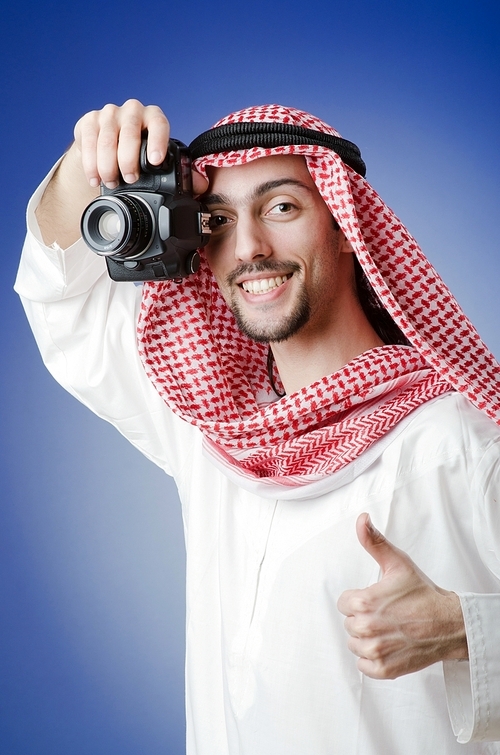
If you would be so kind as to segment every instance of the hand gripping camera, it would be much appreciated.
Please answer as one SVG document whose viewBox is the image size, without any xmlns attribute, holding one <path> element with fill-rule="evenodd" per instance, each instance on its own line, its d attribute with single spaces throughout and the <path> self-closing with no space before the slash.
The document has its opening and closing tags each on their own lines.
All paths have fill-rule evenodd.
<svg viewBox="0 0 500 755">
<path fill-rule="evenodd" d="M 143 137 L 140 154 L 140 176 L 137 182 L 130 184 L 121 183 L 112 191 L 101 184 L 101 195 L 89 204 L 82 215 L 81 224 L 82 237 L 93 252 L 105 257 L 110 277 L 116 281 L 145 281 L 183 278 L 198 270 L 200 261 L 197 249 L 208 243 L 210 236 L 210 217 L 202 203 L 193 199 L 190 153 L 186 145 L 177 140 L 170 140 L 166 158 L 160 166 L 153 166 L 147 161 L 146 150 L 147 141 Z"/>
</svg>

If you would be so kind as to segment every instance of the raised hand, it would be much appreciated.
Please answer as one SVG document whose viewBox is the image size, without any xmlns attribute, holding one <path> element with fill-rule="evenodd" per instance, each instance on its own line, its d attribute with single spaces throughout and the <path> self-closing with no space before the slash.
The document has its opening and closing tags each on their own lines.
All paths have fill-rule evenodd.
<svg viewBox="0 0 500 755">
<path fill-rule="evenodd" d="M 101 109 L 89 112 L 78 121 L 74 130 L 75 140 L 46 189 L 36 213 L 45 244 L 56 243 L 64 249 L 73 243 L 80 237 L 80 218 L 85 207 L 98 193 L 98 187 L 101 181 L 109 188 L 114 188 L 122 176 L 125 182 L 132 183 L 139 178 L 139 159 L 142 132 L 148 131 L 147 157 L 154 166 L 160 164 L 166 155 L 170 133 L 169 121 L 157 105 L 144 106 L 138 100 L 129 99 L 121 107 L 110 104 Z M 208 187 L 208 180 L 193 170 L 193 189 L 195 194 L 203 194 Z"/>
<path fill-rule="evenodd" d="M 160 164 L 166 156 L 170 134 L 170 124 L 162 110 L 156 105 L 143 106 L 138 100 L 129 99 L 120 107 L 109 103 L 103 109 L 89 112 L 78 121 L 74 129 L 75 145 L 81 156 L 83 170 L 91 187 L 97 187 L 101 180 L 109 188 L 115 188 L 119 181 L 121 174 L 125 182 L 132 183 L 139 179 L 139 158 L 142 132 L 148 131 L 147 155 L 149 162 L 154 165 Z M 206 179 L 193 171 L 193 187 L 196 194 L 202 194 L 207 188 Z"/>
<path fill-rule="evenodd" d="M 337 604 L 340 612 L 346 616 L 345 627 L 349 636 L 348 647 L 358 658 L 358 669 L 370 677 L 380 679 L 393 679 L 399 676 L 417 671 L 441 660 L 467 659 L 467 645 L 463 617 L 458 596 L 454 593 L 439 588 L 415 565 L 408 555 L 393 545 L 373 527 L 368 514 L 360 514 L 356 526 L 359 542 L 381 567 L 382 575 L 379 582 L 367 588 L 348 590 L 341 595 Z"/>
<path fill-rule="evenodd" d="M 109 103 L 101 110 L 94 110 L 84 115 L 77 123 L 74 130 L 75 146 L 80 153 L 84 172 L 91 186 L 97 187 L 102 179 L 108 188 L 115 188 L 119 181 L 119 172 L 127 183 L 134 183 L 139 178 L 139 159 L 142 131 L 148 131 L 148 142 L 147 153 L 149 161 L 155 165 L 160 164 L 166 155 L 170 133 L 170 125 L 162 110 L 156 105 L 144 106 L 138 100 L 130 99 L 120 107 Z"/>
</svg>

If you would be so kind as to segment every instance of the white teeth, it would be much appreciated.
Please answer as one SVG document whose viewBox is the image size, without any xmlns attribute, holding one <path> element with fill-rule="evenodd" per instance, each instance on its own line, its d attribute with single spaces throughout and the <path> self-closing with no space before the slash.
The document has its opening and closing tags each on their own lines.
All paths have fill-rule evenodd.
<svg viewBox="0 0 500 755">
<path fill-rule="evenodd" d="M 280 286 L 291 276 L 289 274 L 284 276 L 278 276 L 267 279 L 245 281 L 241 284 L 243 289 L 249 293 L 256 294 L 267 293 L 268 291 Z"/>
</svg>

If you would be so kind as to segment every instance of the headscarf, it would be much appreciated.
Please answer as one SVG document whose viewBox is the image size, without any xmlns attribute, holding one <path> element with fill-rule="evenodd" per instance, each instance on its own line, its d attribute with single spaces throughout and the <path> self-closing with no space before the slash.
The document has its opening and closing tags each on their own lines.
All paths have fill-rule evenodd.
<svg viewBox="0 0 500 755">
<path fill-rule="evenodd" d="M 139 351 L 147 374 L 170 409 L 203 432 L 205 448 L 216 464 L 247 487 L 252 480 L 271 483 L 284 489 L 316 483 L 338 472 L 360 457 L 425 402 L 455 389 L 500 425 L 500 367 L 406 228 L 363 177 L 363 162 L 343 151 L 342 139 L 335 130 L 309 113 L 275 104 L 249 108 L 233 113 L 215 124 L 218 133 L 235 124 L 265 124 L 270 134 L 287 124 L 318 133 L 316 143 L 290 143 L 284 137 L 278 146 L 266 146 L 266 141 L 254 136 L 254 144 L 203 155 L 194 162 L 196 169 L 205 176 L 207 166 L 229 167 L 272 155 L 303 155 L 317 189 L 346 237 L 378 298 L 413 346 L 385 345 L 361 354 L 336 372 L 276 401 L 270 388 L 267 367 L 268 347 L 241 334 L 204 257 L 199 272 L 181 282 L 165 281 L 145 284 L 138 328 Z M 321 143 L 323 133 L 340 140 L 338 149 Z"/>
</svg>

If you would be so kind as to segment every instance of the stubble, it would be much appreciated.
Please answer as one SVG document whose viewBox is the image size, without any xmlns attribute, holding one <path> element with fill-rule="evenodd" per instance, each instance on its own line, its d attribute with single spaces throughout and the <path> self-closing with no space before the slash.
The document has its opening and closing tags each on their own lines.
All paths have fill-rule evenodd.
<svg viewBox="0 0 500 755">
<path fill-rule="evenodd" d="M 264 303 L 260 309 L 261 315 L 260 321 L 254 321 L 245 314 L 234 289 L 236 279 L 245 274 L 268 273 L 272 276 L 279 275 L 297 274 L 302 269 L 296 262 L 280 263 L 269 260 L 264 262 L 247 265 L 241 265 L 227 276 L 226 283 L 228 287 L 232 292 L 229 303 L 230 308 L 242 333 L 256 342 L 271 343 L 279 343 L 287 340 L 294 335 L 309 321 L 311 314 L 311 301 L 305 286 L 301 286 L 297 299 L 291 311 L 285 316 L 273 319 L 272 314 L 273 305 Z M 266 320 L 266 310 L 269 311 L 269 316 Z"/>
</svg>

